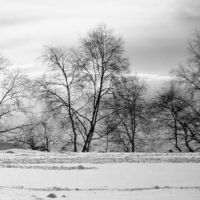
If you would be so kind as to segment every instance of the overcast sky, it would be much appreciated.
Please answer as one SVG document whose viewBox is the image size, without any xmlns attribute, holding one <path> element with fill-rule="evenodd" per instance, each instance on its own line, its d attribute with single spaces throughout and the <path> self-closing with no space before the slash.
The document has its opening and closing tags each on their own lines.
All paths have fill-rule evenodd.
<svg viewBox="0 0 200 200">
<path fill-rule="evenodd" d="M 22 68 L 26 68 L 32 73 L 40 72 L 43 68 L 38 63 L 37 59 L 41 54 L 45 45 L 53 45 L 72 46 L 76 45 L 80 37 L 84 35 L 87 31 L 101 23 L 107 24 L 109 28 L 113 29 L 115 34 L 122 37 L 125 42 L 126 52 L 130 60 L 132 72 L 140 74 L 149 74 L 155 79 L 165 79 L 169 71 L 177 66 L 185 57 L 188 40 L 192 38 L 195 29 L 200 29 L 200 0 L 0 0 L 0 53 L 10 59 L 12 63 Z"/>
</svg>

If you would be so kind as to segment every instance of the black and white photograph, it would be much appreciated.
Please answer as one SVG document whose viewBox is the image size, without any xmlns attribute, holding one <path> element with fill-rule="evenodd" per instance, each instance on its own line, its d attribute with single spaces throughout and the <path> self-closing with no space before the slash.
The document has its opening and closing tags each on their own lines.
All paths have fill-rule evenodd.
<svg viewBox="0 0 200 200">
<path fill-rule="evenodd" d="M 0 0 L 0 200 L 160 200 L 200 200 L 200 0 Z"/>
</svg>

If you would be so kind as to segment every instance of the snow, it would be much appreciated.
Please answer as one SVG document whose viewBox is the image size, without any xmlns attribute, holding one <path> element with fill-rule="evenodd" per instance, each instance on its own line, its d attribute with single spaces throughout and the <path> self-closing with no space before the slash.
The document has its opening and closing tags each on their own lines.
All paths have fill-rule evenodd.
<svg viewBox="0 0 200 200">
<path fill-rule="evenodd" d="M 200 154 L 146 154 L 142 153 L 136 154 L 114 153 L 85 153 L 44 153 L 35 151 L 21 150 L 13 150 L 11 154 L 3 150 L 0 154 L 0 200 L 22 200 L 24 199 L 29 200 L 33 199 L 35 200 L 50 199 L 49 194 L 55 194 L 57 199 L 80 200 L 98 200 L 102 199 L 107 200 L 160 200 L 188 200 L 186 199 L 195 200 L 200 199 L 200 161 L 199 163 Z M 148 162 L 144 162 L 146 157 Z"/>
<path fill-rule="evenodd" d="M 142 163 L 121 163 L 117 164 L 95 164 L 96 169 L 86 170 L 52 170 L 30 169 L 4 168 L 0 169 L 0 186 L 10 186 L 14 187 L 18 186 L 22 186 L 26 188 L 52 188 L 54 187 L 74 189 L 76 188 L 83 189 L 91 189 L 96 188 L 100 189 L 104 188 L 115 189 L 127 189 L 138 188 L 153 187 L 157 185 L 161 187 L 167 186 L 176 187 L 182 187 L 189 186 L 191 187 L 200 186 L 200 165 L 195 163 L 196 164 L 187 163 L 189 164 L 161 163 L 154 164 Z M 95 166 L 90 164 L 91 165 L 82 165 L 85 167 L 91 167 Z"/>
<path fill-rule="evenodd" d="M 171 191 L 165 190 L 154 190 L 150 191 L 145 191 L 125 192 L 117 191 L 119 192 L 101 191 L 94 191 L 90 192 L 86 191 L 61 191 L 53 192 L 53 194 L 56 194 L 57 198 L 54 199 L 65 200 L 85 200 L 83 199 L 92 200 L 146 200 L 185 200 L 183 199 L 192 200 L 199 200 L 199 191 L 193 190 L 169 190 Z M 51 199 L 46 196 L 51 192 L 41 191 L 33 191 L 23 190 L 23 192 L 20 190 L 14 189 L 12 190 L 8 189 L 4 189 L 4 190 L 0 192 L 1 196 L 0 200 L 49 200 Z"/>
</svg>

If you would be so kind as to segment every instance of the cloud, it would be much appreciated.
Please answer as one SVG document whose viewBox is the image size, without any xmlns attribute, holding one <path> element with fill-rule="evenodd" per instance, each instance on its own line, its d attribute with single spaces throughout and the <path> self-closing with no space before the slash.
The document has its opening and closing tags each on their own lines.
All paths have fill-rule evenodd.
<svg viewBox="0 0 200 200">
<path fill-rule="evenodd" d="M 118 0 L 72 0 L 16 0 L 0 0 L 0 25 L 1 29 L 0 34 L 1 53 L 9 57 L 14 63 L 24 65 L 32 65 L 34 60 L 40 55 L 43 46 L 48 45 L 58 46 L 56 45 L 71 46 L 76 45 L 80 36 L 85 35 L 86 32 L 99 23 L 104 22 L 113 29 L 115 34 L 121 36 L 125 41 L 127 53 L 131 61 L 131 70 L 138 73 L 149 74 L 166 74 L 173 68 L 175 68 L 184 56 L 187 41 L 191 34 L 199 23 L 199 0 Z"/>
<path fill-rule="evenodd" d="M 138 73 L 167 73 L 178 66 L 179 63 L 183 61 L 184 57 L 188 54 L 187 50 L 188 42 L 193 36 L 195 29 L 199 29 L 200 15 L 200 0 L 170 0 L 168 1 L 160 1 L 160 6 L 156 6 L 156 11 L 153 12 L 148 23 L 142 23 L 137 27 L 131 31 L 127 31 L 129 35 L 126 39 L 127 52 L 131 60 L 132 65 L 131 66 L 132 70 Z M 148 16 L 149 12 L 147 12 L 146 17 Z M 164 7 L 161 6 L 162 2 Z"/>
<path fill-rule="evenodd" d="M 157 81 L 168 81 L 172 79 L 172 77 L 168 75 L 164 75 L 154 74 L 137 74 L 138 76 L 139 77 L 145 80 L 150 81 L 152 80 Z"/>
<path fill-rule="evenodd" d="M 20 16 L 3 16 L 5 17 L 1 17 L 0 20 L 0 25 L 2 29 L 2 26 L 9 26 L 18 25 L 32 23 L 36 22 L 41 19 L 39 18 L 41 17 L 34 17 L 28 16 L 30 17 Z"/>
<path fill-rule="evenodd" d="M 147 97 L 152 97 L 164 87 L 166 87 L 166 85 L 171 81 L 173 77 L 168 75 L 154 74 L 146 74 L 148 73 L 144 74 L 140 73 L 136 74 L 134 73 L 132 73 L 127 76 L 135 76 L 135 75 L 137 76 L 147 84 L 145 84 L 147 88 Z"/>
<path fill-rule="evenodd" d="M 179 12 L 179 19 L 183 20 L 185 22 L 189 21 L 190 22 L 195 23 L 200 21 L 200 12 L 194 12 L 191 10 L 186 9 Z M 199 10 L 197 11 L 200 11 L 200 7 Z"/>
<path fill-rule="evenodd" d="M 177 0 L 175 5 L 174 8 L 174 13 L 176 18 L 184 23 L 189 26 L 190 24 L 188 23 L 192 23 L 192 25 L 193 25 L 200 21 L 200 1 L 198 0 Z"/>
</svg>

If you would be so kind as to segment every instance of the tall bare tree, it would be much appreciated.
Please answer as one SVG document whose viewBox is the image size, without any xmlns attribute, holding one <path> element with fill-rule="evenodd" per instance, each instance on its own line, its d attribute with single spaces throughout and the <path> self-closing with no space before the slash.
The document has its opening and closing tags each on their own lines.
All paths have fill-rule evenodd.
<svg viewBox="0 0 200 200">
<path fill-rule="evenodd" d="M 146 108 L 147 106 L 144 97 L 145 91 L 146 89 L 144 81 L 140 80 L 137 76 L 124 76 L 115 78 L 114 83 L 115 87 L 113 91 L 113 97 L 112 104 L 114 112 L 113 113 L 113 118 L 117 128 L 112 135 L 112 140 L 124 149 L 124 151 L 130 152 L 135 152 L 137 148 L 136 148 L 139 142 L 139 137 L 144 131 L 145 126 L 147 122 L 146 113 Z"/>
<path fill-rule="evenodd" d="M 104 113 L 101 112 L 102 105 L 102 101 L 111 91 L 112 85 L 111 81 L 114 76 L 122 72 L 126 72 L 128 65 L 128 61 L 124 54 L 123 42 L 120 38 L 116 38 L 111 31 L 107 29 L 106 25 L 102 25 L 89 32 L 87 36 L 82 40 L 80 51 L 79 60 L 79 65 L 81 72 L 82 83 L 86 86 L 89 91 L 85 97 L 86 97 L 90 107 L 90 111 L 85 117 L 88 123 L 88 128 L 87 132 L 85 136 L 85 142 L 82 151 L 89 151 L 92 139 L 94 135 L 95 129 L 98 122 L 104 118 Z"/>
<path fill-rule="evenodd" d="M 48 48 L 44 57 L 46 62 L 47 62 L 50 70 L 48 74 L 44 76 L 41 80 L 37 82 L 38 87 L 36 91 L 40 91 L 40 97 L 45 99 L 53 111 L 67 111 L 67 117 L 70 121 L 74 139 L 74 151 L 77 151 L 77 136 L 80 135 L 82 139 L 81 145 L 83 152 L 90 150 L 91 142 L 93 138 L 97 124 L 104 119 L 105 115 L 101 110 L 102 104 L 102 100 L 110 93 L 112 86 L 112 78 L 116 75 L 127 70 L 128 66 L 128 61 L 124 56 L 124 52 L 122 40 L 113 36 L 112 32 L 105 27 L 107 26 L 98 26 L 97 28 L 89 32 L 87 36 L 82 39 L 79 48 L 75 50 L 68 51 L 64 48 Z"/>
<path fill-rule="evenodd" d="M 76 86 L 79 79 L 79 75 L 80 73 L 75 62 L 74 55 L 72 51 L 65 48 L 47 48 L 43 56 L 45 63 L 47 63 L 49 68 L 48 72 L 39 80 L 36 81 L 36 86 L 35 88 L 37 92 L 37 95 L 39 91 L 39 98 L 45 99 L 49 111 L 55 114 L 63 114 L 65 119 L 70 120 L 70 127 L 73 134 L 73 138 L 74 152 L 78 151 L 77 150 L 77 131 L 75 126 L 76 116 L 74 111 L 76 110 L 75 102 L 77 98 L 76 91 Z"/>
<path fill-rule="evenodd" d="M 188 55 L 187 59 L 184 64 L 180 65 L 178 69 L 174 71 L 174 75 L 175 75 L 177 81 L 181 87 L 183 93 L 188 95 L 189 97 L 186 102 L 187 103 L 189 112 L 187 110 L 187 115 L 185 115 L 184 120 L 185 122 L 181 124 L 183 128 L 188 139 L 185 139 L 193 143 L 193 147 L 196 142 L 198 147 L 200 137 L 199 133 L 200 115 L 200 33 L 197 31 L 194 36 L 194 38 L 190 41 L 188 49 Z M 188 144 L 187 145 L 188 149 L 191 151 L 196 151 L 196 149 Z"/>
</svg>

